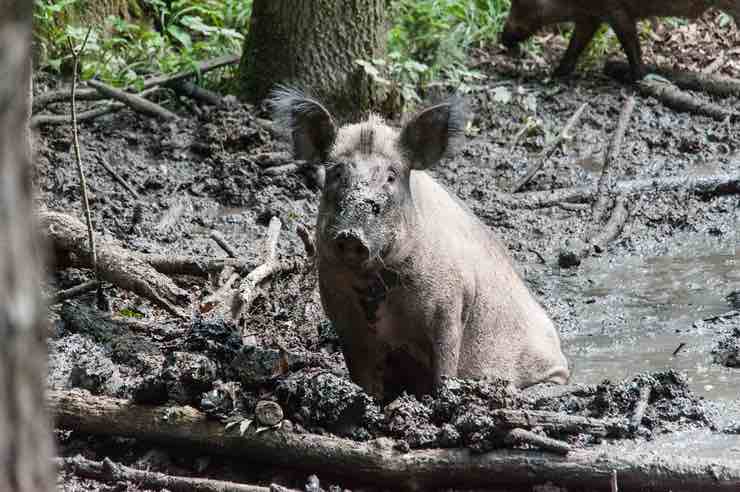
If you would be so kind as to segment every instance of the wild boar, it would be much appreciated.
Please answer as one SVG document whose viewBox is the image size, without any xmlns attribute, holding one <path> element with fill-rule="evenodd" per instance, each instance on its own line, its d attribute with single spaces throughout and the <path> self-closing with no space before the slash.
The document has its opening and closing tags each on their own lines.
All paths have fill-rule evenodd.
<svg viewBox="0 0 740 492">
<path fill-rule="evenodd" d="M 419 112 L 399 132 L 373 114 L 363 121 L 338 127 L 332 115 L 318 102 L 291 88 L 274 91 L 271 102 L 276 120 L 292 133 L 294 158 L 324 164 L 326 172 L 316 227 L 316 249 L 319 286 L 323 308 L 338 332 L 351 378 L 371 395 L 387 400 L 404 390 L 417 395 L 429 394 L 444 376 L 468 378 L 500 377 L 522 387 L 545 381 L 565 383 L 570 375 L 554 324 L 517 274 L 503 244 L 456 198 L 424 171 L 436 164 L 463 130 L 465 119 L 460 99 L 452 99 Z"/>
<path fill-rule="evenodd" d="M 510 48 L 527 39 L 543 26 L 564 22 L 574 22 L 575 26 L 569 45 L 559 65 L 554 72 L 556 76 L 563 76 L 572 73 L 576 66 L 578 59 L 591 40 L 602 23 L 608 23 L 617 36 L 630 64 L 630 74 L 634 81 L 641 79 L 644 75 L 636 22 L 649 17 L 668 16 L 695 18 L 711 7 L 716 7 L 734 18 L 736 25 L 740 28 L 740 0 L 605 0 L 601 1 L 587 0 L 511 0 L 511 8 L 501 38 L 501 43 Z"/>
</svg>

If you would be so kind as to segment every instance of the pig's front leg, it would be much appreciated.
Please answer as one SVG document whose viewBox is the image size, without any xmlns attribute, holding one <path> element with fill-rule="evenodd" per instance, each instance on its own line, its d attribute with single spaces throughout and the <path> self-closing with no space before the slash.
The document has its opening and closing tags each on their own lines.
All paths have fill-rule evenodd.
<svg viewBox="0 0 740 492">
<path fill-rule="evenodd" d="M 644 74 L 644 69 L 642 65 L 640 44 L 635 20 L 631 18 L 626 14 L 616 14 L 610 20 L 610 24 L 617 35 L 621 45 L 627 56 L 630 67 L 630 74 L 633 81 L 637 81 L 643 78 Z"/>
<path fill-rule="evenodd" d="M 600 24 L 597 20 L 589 19 L 577 21 L 567 49 L 559 65 L 554 72 L 554 76 L 561 77 L 571 74 L 575 69 L 580 56 L 588 45 L 595 34 Z"/>
<path fill-rule="evenodd" d="M 461 313 L 463 309 L 453 309 L 444 312 L 440 309 L 437 311 L 434 322 L 434 336 L 432 351 L 432 360 L 433 382 L 434 387 L 438 387 L 441 383 L 443 377 L 456 377 L 458 373 L 460 350 L 462 338 L 463 326 Z"/>
</svg>

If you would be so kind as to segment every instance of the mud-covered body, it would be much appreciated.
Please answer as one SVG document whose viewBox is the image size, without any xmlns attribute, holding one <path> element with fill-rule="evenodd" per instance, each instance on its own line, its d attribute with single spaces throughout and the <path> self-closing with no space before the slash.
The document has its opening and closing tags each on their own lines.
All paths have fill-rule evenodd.
<svg viewBox="0 0 740 492">
<path fill-rule="evenodd" d="M 644 74 L 644 68 L 642 64 L 636 21 L 646 18 L 668 16 L 693 19 L 699 16 L 710 7 L 718 8 L 734 18 L 736 23 L 740 28 L 740 0 L 606 0 L 598 2 L 590 0 L 512 0 L 512 6 L 502 36 L 502 43 L 511 47 L 526 39 L 544 26 L 564 22 L 574 22 L 575 26 L 569 45 L 555 73 L 559 75 L 569 74 L 575 69 L 578 59 L 602 24 L 606 23 L 614 30 L 629 60 L 632 77 L 638 81 Z"/>
<path fill-rule="evenodd" d="M 353 379 L 373 394 L 397 394 L 402 388 L 417 394 L 429 393 L 439 376 L 480 377 L 500 377 L 522 387 L 546 380 L 564 383 L 568 376 L 567 363 L 560 349 L 559 337 L 553 324 L 514 270 L 506 252 L 494 234 L 424 171 L 413 171 L 410 178 L 413 207 L 408 216 L 406 241 L 384 257 L 382 266 L 378 270 L 359 272 L 321 253 L 325 239 L 319 238 L 318 265 L 321 296 L 325 311 L 341 335 L 348 365 Z M 434 350 L 441 345 L 445 350 Z"/>
<path fill-rule="evenodd" d="M 390 398 L 405 390 L 419 395 L 430 392 L 443 376 L 476 378 L 499 377 L 523 387 L 542 381 L 565 382 L 570 376 L 555 327 L 514 269 L 502 244 L 470 211 L 423 170 L 437 163 L 454 137 L 460 135 L 465 121 L 458 102 L 441 103 L 418 114 L 398 132 L 375 116 L 356 124 L 336 127 L 330 114 L 319 104 L 293 91 L 282 91 L 273 100 L 277 115 L 291 128 L 296 158 L 323 162 L 327 169 L 316 228 L 317 265 L 321 298 L 326 313 L 339 333 L 351 378 L 376 397 Z"/>
</svg>

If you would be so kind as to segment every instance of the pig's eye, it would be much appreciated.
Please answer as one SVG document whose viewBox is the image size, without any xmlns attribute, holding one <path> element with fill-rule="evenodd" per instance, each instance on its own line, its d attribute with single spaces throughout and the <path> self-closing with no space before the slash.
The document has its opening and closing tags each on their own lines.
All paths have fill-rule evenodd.
<svg viewBox="0 0 740 492">
<path fill-rule="evenodd" d="M 394 183 L 396 179 L 397 176 L 395 171 L 391 170 L 388 175 L 387 180 L 388 183 Z"/>
</svg>

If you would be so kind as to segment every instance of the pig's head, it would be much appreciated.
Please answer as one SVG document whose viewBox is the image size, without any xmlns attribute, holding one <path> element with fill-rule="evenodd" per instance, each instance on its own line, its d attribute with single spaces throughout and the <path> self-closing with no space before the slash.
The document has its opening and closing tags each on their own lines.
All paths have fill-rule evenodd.
<svg viewBox="0 0 740 492">
<path fill-rule="evenodd" d="M 501 35 L 501 43 L 507 48 L 512 49 L 535 33 L 542 25 L 541 20 L 541 14 L 546 7 L 547 1 L 539 0 L 512 0 L 509 14 Z"/>
<path fill-rule="evenodd" d="M 333 117 L 321 104 L 296 90 L 283 88 L 273 92 L 271 102 L 276 120 L 292 134 L 294 158 L 325 165 L 325 180 L 317 225 L 317 246 L 319 254 L 333 262 L 358 270 L 373 269 L 383 264 L 387 256 L 399 250 L 413 228 L 414 209 L 410 183 L 411 171 L 426 169 L 438 162 L 451 145 L 454 138 L 462 134 L 465 119 L 461 101 L 454 98 L 426 109 L 417 114 L 399 131 L 387 126 L 380 117 L 373 115 L 359 123 L 337 126 Z"/>
</svg>

